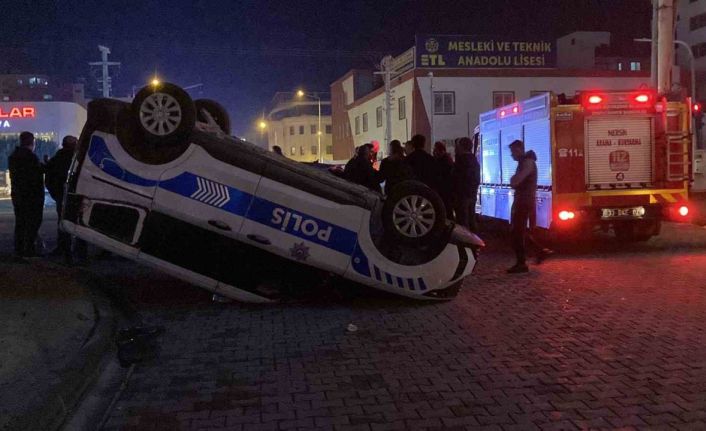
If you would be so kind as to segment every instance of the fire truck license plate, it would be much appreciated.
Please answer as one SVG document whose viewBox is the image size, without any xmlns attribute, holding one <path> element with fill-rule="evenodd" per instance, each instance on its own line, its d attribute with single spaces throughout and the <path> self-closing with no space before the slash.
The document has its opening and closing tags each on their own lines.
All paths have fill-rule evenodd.
<svg viewBox="0 0 706 431">
<path fill-rule="evenodd" d="M 605 219 L 623 217 L 628 217 L 639 218 L 645 216 L 645 211 L 644 207 L 640 207 L 626 208 L 622 208 L 610 209 L 606 208 L 602 209 L 602 218 Z"/>
</svg>

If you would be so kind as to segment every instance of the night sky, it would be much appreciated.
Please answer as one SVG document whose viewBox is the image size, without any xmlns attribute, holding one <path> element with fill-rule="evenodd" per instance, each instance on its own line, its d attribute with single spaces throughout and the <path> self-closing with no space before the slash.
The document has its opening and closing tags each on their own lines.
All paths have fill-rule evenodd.
<svg viewBox="0 0 706 431">
<path fill-rule="evenodd" d="M 0 52 L 0 74 L 11 68 L 56 75 L 70 80 L 89 75 L 87 62 L 99 60 L 98 44 L 108 45 L 112 51 L 111 60 L 123 62 L 114 82 L 115 95 L 128 95 L 133 85 L 142 85 L 156 72 L 160 77 L 183 86 L 201 83 L 205 86 L 191 92 L 193 98 L 206 97 L 218 100 L 229 109 L 236 134 L 244 134 L 277 91 L 287 91 L 300 87 L 313 91 L 328 91 L 331 82 L 353 67 L 371 67 L 386 53 L 397 54 L 412 46 L 415 34 L 476 34 L 555 38 L 575 30 L 603 30 L 612 32 L 615 39 L 649 36 L 650 0 L 471 0 L 461 1 L 427 0 L 405 1 L 396 0 L 250 1 L 104 1 L 35 0 L 7 2 L 0 11 L 3 40 Z"/>
</svg>

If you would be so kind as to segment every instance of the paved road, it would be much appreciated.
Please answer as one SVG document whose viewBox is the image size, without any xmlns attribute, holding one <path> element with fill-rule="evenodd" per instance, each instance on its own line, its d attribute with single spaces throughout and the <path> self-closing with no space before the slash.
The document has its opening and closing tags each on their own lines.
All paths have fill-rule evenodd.
<svg viewBox="0 0 706 431">
<path fill-rule="evenodd" d="M 582 244 L 523 275 L 509 277 L 503 270 L 511 264 L 511 254 L 493 237 L 474 277 L 468 279 L 458 299 L 447 303 L 423 304 L 346 289 L 315 293 L 292 302 L 271 306 L 210 303 L 208 293 L 144 269 L 123 270 L 118 260 L 105 269 L 123 287 L 118 294 L 130 301 L 146 324 L 165 325 L 160 358 L 137 366 L 111 413 L 105 429 L 229 429 L 233 430 L 288 429 L 380 430 L 385 429 L 500 429 L 504 430 L 618 428 L 706 429 L 706 230 L 697 227 L 666 225 L 662 238 L 646 244 L 624 245 L 603 238 L 592 244 Z M 360 328 L 354 333 L 345 329 L 350 322 Z"/>
</svg>

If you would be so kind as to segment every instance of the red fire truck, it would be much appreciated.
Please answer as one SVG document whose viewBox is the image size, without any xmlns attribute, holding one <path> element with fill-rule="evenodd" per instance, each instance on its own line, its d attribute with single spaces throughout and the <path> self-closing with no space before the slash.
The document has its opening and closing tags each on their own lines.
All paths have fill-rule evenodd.
<svg viewBox="0 0 706 431">
<path fill-rule="evenodd" d="M 526 151 L 533 150 L 537 157 L 538 177 L 537 206 L 537 226 L 550 230 L 561 237 L 589 232 L 595 229 L 613 230 L 618 237 L 642 242 L 659 233 L 662 220 L 688 221 L 689 215 L 688 196 L 691 141 L 691 101 L 673 102 L 657 96 L 654 91 L 584 91 L 569 99 L 549 93 L 480 114 L 480 134 L 482 175 L 479 202 L 481 214 L 509 221 L 513 195 L 509 182 L 518 164 L 511 158 L 508 146 L 515 139 L 524 140 Z"/>
</svg>

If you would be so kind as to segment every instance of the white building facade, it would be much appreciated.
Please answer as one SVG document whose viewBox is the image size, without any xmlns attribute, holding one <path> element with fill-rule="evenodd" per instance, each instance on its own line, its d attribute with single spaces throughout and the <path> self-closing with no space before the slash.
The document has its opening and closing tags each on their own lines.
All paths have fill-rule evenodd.
<svg viewBox="0 0 706 431">
<path fill-rule="evenodd" d="M 706 79 L 704 79 L 704 73 L 706 73 L 706 0 L 683 0 L 678 2 L 676 30 L 676 38 L 685 42 L 690 46 L 694 54 L 695 60 L 695 68 L 700 76 L 697 79 L 697 94 L 702 98 L 706 93 Z M 677 64 L 686 70 L 690 69 L 690 62 L 689 57 L 683 47 L 677 46 L 676 55 Z"/>
<path fill-rule="evenodd" d="M 418 36 L 414 47 L 390 61 L 392 73 L 390 84 L 390 138 L 405 142 L 417 133 L 426 136 L 428 150 L 435 141 L 444 141 L 451 152 L 455 138 L 473 135 L 480 113 L 546 92 L 571 96 L 582 90 L 616 90 L 635 89 L 650 84 L 649 71 L 639 67 L 604 70 L 597 60 L 598 50 L 607 48 L 611 34 L 603 32 L 576 32 L 554 41 L 497 40 L 485 37 L 456 35 Z M 353 70 L 331 84 L 334 155 L 338 159 L 351 157 L 356 146 L 375 140 L 385 142 L 387 118 L 385 87 L 379 72 Z M 383 155 L 388 151 L 383 144 Z"/>
<path fill-rule="evenodd" d="M 327 100 L 329 94 L 315 93 L 302 97 L 290 92 L 279 92 L 273 98 L 272 107 L 262 122 L 265 126 L 266 140 L 266 147 L 271 151 L 275 146 L 279 146 L 286 157 L 302 162 L 311 162 L 329 160 L 333 158 L 332 137 L 331 102 Z"/>
<path fill-rule="evenodd" d="M 649 83 L 649 74 L 637 73 L 627 76 L 607 71 L 586 71 L 582 73 L 571 73 L 557 70 L 535 71 L 506 71 L 505 76 L 498 76 L 500 71 L 494 71 L 493 76 L 486 73 L 473 74 L 467 72 L 462 75 L 453 71 L 433 70 L 433 76 L 429 76 L 429 71 L 416 69 L 406 73 L 396 80 L 392 88 L 393 94 L 391 130 L 391 138 L 405 142 L 418 133 L 426 135 L 429 148 L 434 141 L 444 141 L 452 153 L 452 144 L 456 138 L 472 135 L 480 114 L 494 108 L 550 91 L 573 96 L 577 91 L 594 89 L 607 90 L 633 89 Z M 375 140 L 385 142 L 385 89 L 379 89 L 349 105 L 347 112 L 354 147 Z"/>
</svg>

